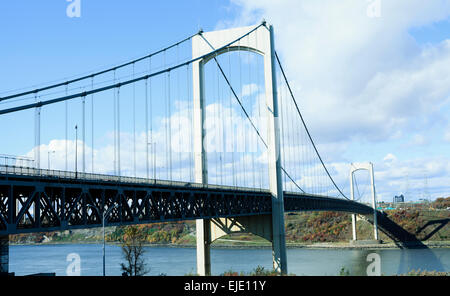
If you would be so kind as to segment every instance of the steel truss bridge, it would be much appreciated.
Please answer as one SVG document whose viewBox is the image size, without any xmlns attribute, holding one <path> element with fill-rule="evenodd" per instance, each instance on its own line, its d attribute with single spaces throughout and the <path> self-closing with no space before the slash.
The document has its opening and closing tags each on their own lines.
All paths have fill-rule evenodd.
<svg viewBox="0 0 450 296">
<path fill-rule="evenodd" d="M 93 174 L 80 174 L 75 178 L 75 172 L 52 171 L 15 167 L 0 167 L 0 235 L 34 232 L 43 232 L 96 227 L 102 227 L 102 214 L 99 210 L 117 205 L 106 218 L 106 226 L 115 226 L 147 223 L 235 217 L 241 216 L 268 215 L 272 213 L 271 195 L 268 190 L 179 182 L 152 180 L 142 178 L 122 177 Z M 373 214 L 373 209 L 367 205 L 338 198 L 291 192 L 284 192 L 284 208 L 285 212 L 302 211 L 341 211 L 369 215 Z"/>
</svg>

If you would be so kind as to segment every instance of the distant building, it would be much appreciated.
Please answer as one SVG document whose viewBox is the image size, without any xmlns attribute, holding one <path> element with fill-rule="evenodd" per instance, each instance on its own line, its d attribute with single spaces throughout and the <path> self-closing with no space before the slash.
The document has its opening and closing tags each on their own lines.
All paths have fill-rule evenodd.
<svg viewBox="0 0 450 296">
<path fill-rule="evenodd" d="M 404 196 L 402 195 L 398 196 L 395 196 L 393 202 L 396 203 L 403 203 L 404 201 Z"/>
</svg>

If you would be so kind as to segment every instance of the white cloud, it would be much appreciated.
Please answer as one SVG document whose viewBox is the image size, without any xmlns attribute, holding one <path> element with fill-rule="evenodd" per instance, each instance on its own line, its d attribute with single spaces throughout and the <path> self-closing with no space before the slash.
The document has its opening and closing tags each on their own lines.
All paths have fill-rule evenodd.
<svg viewBox="0 0 450 296">
<path fill-rule="evenodd" d="M 392 198 L 393 194 L 398 194 L 408 192 L 408 196 L 409 200 L 415 200 L 419 198 L 423 198 L 425 194 L 429 193 L 425 198 L 435 198 L 449 195 L 447 185 L 450 172 L 450 166 L 448 166 L 449 159 L 446 157 L 435 157 L 431 158 L 424 158 L 412 160 L 398 161 L 392 166 L 383 166 L 381 163 L 376 166 L 376 183 L 383 185 L 378 187 L 384 196 Z"/>
<path fill-rule="evenodd" d="M 445 134 L 444 136 L 444 140 L 447 142 L 450 142 L 450 127 Z"/>
<path fill-rule="evenodd" d="M 443 178 L 450 178 L 450 171 L 442 164 L 449 163 L 448 155 L 437 156 L 430 160 L 428 155 L 416 155 L 414 159 L 405 159 L 405 145 L 426 145 L 434 142 L 430 130 L 445 129 L 448 119 L 447 109 L 450 104 L 450 38 L 436 44 L 418 44 L 409 31 L 413 29 L 450 19 L 450 2 L 439 0 L 424 1 L 416 0 L 381 1 L 381 18 L 367 17 L 367 8 L 370 2 L 353 0 L 335 1 L 304 1 L 236 0 L 232 4 L 240 9 L 240 14 L 236 19 L 221 21 L 218 26 L 222 28 L 256 24 L 264 18 L 275 28 L 276 47 L 308 127 L 337 183 L 344 188 L 348 188 L 348 166 L 351 161 L 342 156 L 348 147 L 366 147 L 370 144 L 390 152 L 382 161 L 367 159 L 374 163 L 381 194 L 389 200 L 400 190 L 392 184 L 409 174 L 411 179 L 428 174 L 430 191 L 434 188 L 434 196 L 448 192 L 448 188 L 437 182 Z M 443 139 L 450 141 L 450 133 L 446 132 Z M 394 147 L 392 141 L 401 144 Z M 358 151 L 354 156 L 358 158 Z"/>
<path fill-rule="evenodd" d="M 244 86 L 242 88 L 242 92 L 241 96 L 244 97 L 250 96 L 256 93 L 259 89 L 257 84 L 253 83 L 249 84 L 242 85 Z"/>
<path fill-rule="evenodd" d="M 450 83 L 450 49 L 449 42 L 444 42 L 438 46 L 420 47 L 408 33 L 409 29 L 447 18 L 450 14 L 450 3 L 443 1 L 390 1 L 382 1 L 382 18 L 368 18 L 366 12 L 368 3 L 363 1 L 267 1 L 242 0 L 233 2 L 242 8 L 241 16 L 229 25 L 257 24 L 263 16 L 274 25 L 278 52 L 282 54 L 286 70 L 294 88 L 303 90 L 295 93 L 302 103 L 302 109 L 316 137 L 320 137 L 321 141 L 335 140 L 355 136 L 378 140 L 392 137 L 399 131 L 407 132 L 418 116 L 426 116 L 445 102 L 449 103 Z"/>
<path fill-rule="evenodd" d="M 388 165 L 391 165 L 397 161 L 397 157 L 394 155 L 390 153 L 388 154 L 383 158 L 383 162 Z"/>
<path fill-rule="evenodd" d="M 412 137 L 411 141 L 409 143 L 410 146 L 422 146 L 428 144 L 428 140 L 427 137 L 421 134 L 414 134 Z"/>
</svg>

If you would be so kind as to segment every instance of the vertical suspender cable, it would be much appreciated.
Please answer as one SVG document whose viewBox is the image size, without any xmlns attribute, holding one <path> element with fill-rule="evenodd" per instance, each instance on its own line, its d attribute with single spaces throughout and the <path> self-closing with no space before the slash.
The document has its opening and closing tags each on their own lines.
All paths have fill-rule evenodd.
<svg viewBox="0 0 450 296">
<path fill-rule="evenodd" d="M 257 141 L 258 140 L 252 141 L 252 137 L 250 137 L 249 148 L 250 146 L 249 152 L 251 156 L 252 166 L 252 187 L 256 188 L 256 177 L 255 158 L 255 153 L 254 149 Z M 249 78 L 248 76 L 249 82 L 248 82 L 250 89 L 249 93 L 251 98 L 253 96 L 253 92 L 252 87 L 253 89 L 251 70 L 251 55 L 250 51 L 247 51 L 248 72 Z M 250 35 L 248 35 L 247 41 L 250 46 Z"/>
<path fill-rule="evenodd" d="M 287 101 L 287 96 L 283 95 L 286 103 L 286 114 L 287 122 L 289 125 L 288 132 L 288 136 L 291 141 L 288 146 L 288 155 L 287 157 L 291 166 L 291 170 L 294 179 L 298 179 L 299 175 L 297 171 L 297 163 L 298 163 L 297 156 L 301 157 L 296 153 L 297 142 L 301 142 L 301 138 L 297 137 L 294 131 L 296 126 L 295 119 L 292 115 L 292 105 L 290 105 L 288 99 Z M 295 188 L 294 184 L 291 184 L 291 190 L 295 191 Z M 282 87 L 281 91 L 284 89 Z"/>
<path fill-rule="evenodd" d="M 149 80 L 149 89 L 150 113 L 150 117 L 149 122 L 150 120 L 150 145 L 152 157 L 152 161 L 153 179 L 156 179 L 156 146 L 154 142 L 153 141 L 153 114 L 152 93 L 152 77 L 150 77 Z M 151 61 L 151 57 L 149 60 L 149 73 L 151 73 L 152 66 Z M 145 144 L 148 145 L 148 144 L 149 143 Z"/>
<path fill-rule="evenodd" d="M 114 130 L 114 161 L 113 159 L 114 167 L 114 174 L 116 175 L 118 174 L 117 169 L 117 112 L 116 95 L 116 91 L 117 90 L 113 89 L 113 110 L 114 116 L 113 114 Z M 113 73 L 114 77 L 113 80 L 115 85 L 116 81 L 116 73 L 115 69 Z"/>
<path fill-rule="evenodd" d="M 297 152 L 297 147 L 299 147 L 301 142 L 300 138 L 295 136 L 293 136 L 294 143 L 292 148 L 293 160 L 294 161 L 293 165 L 294 179 L 298 179 L 300 177 L 301 173 L 299 172 L 299 168 L 300 158 Z M 292 131 L 293 135 L 296 134 L 295 129 L 297 125 L 294 121 L 295 120 L 293 117 L 291 121 L 292 125 Z M 281 91 L 284 91 L 284 97 L 287 98 L 286 89 L 285 87 L 282 87 Z M 295 186 L 294 189 L 295 191 Z"/>
<path fill-rule="evenodd" d="M 183 180 L 182 179 L 181 159 L 181 154 L 182 148 L 181 150 L 182 145 L 181 140 L 181 108 L 178 113 L 177 120 L 178 118 L 178 156 L 179 176 L 179 181 Z M 179 103 L 181 103 L 180 94 L 180 69 L 178 69 L 177 72 L 177 99 Z M 177 65 L 179 62 L 179 47 L 177 44 Z"/>
<path fill-rule="evenodd" d="M 215 143 L 216 159 L 216 178 L 217 184 L 221 184 L 223 183 L 218 181 L 222 179 L 222 173 L 220 173 L 221 168 L 222 170 L 221 163 L 221 159 L 220 142 L 221 136 L 220 131 L 221 133 L 220 124 L 220 99 L 219 90 L 220 92 L 219 85 L 219 73 L 217 67 L 216 68 L 217 72 L 216 78 L 217 84 L 215 84 L 217 89 L 215 92 L 217 96 L 216 95 L 215 106 L 215 116 L 214 120 L 216 139 Z"/>
<path fill-rule="evenodd" d="M 285 142 L 286 136 L 285 115 L 286 114 L 285 110 L 286 108 L 284 100 L 284 96 L 283 98 L 282 93 L 281 91 L 279 97 L 279 101 L 281 112 L 281 141 L 280 141 L 282 160 L 282 166 L 286 168 L 286 140 Z M 284 186 L 282 187 L 286 188 L 287 184 L 286 179 L 286 174 L 284 174 Z M 281 90 L 281 80 L 277 77 L 277 82 L 279 82 L 280 86 L 277 88 Z"/>
<path fill-rule="evenodd" d="M 226 126 L 225 109 L 226 111 L 225 103 L 225 99 L 224 88 L 220 87 L 221 93 L 220 98 L 220 104 L 223 111 L 221 114 L 221 125 L 222 145 L 221 163 L 222 169 L 222 175 L 224 178 L 227 174 L 224 174 L 224 163 L 226 166 L 226 153 L 227 149 L 226 145 L 227 141 L 226 130 Z M 225 185 L 226 183 L 226 177 L 224 181 L 224 179 L 222 179 L 222 184 Z M 220 82 L 219 85 L 220 86 Z"/>
<path fill-rule="evenodd" d="M 292 168 L 291 171 L 293 175 L 294 180 L 296 174 L 295 170 L 295 154 L 291 151 L 293 151 L 292 147 L 295 147 L 295 138 L 293 134 L 293 120 L 290 115 L 291 115 L 291 112 L 289 112 L 290 108 L 288 108 L 286 113 L 286 117 L 288 124 L 288 151 L 288 155 L 289 163 Z M 293 184 L 291 184 L 291 190 L 293 190 Z"/>
<path fill-rule="evenodd" d="M 305 180 L 306 180 L 304 185 L 306 186 L 307 178 L 306 179 L 307 173 L 307 169 L 308 169 L 306 164 L 308 159 L 307 158 L 306 153 L 307 145 L 307 141 L 305 137 L 305 133 L 301 128 L 300 132 L 301 148 L 302 167 L 302 177 L 303 175 Z"/>
<path fill-rule="evenodd" d="M 306 150 L 308 162 L 308 175 L 310 178 L 311 193 L 315 193 L 315 190 L 313 176 L 313 162 L 310 151 L 310 146 L 305 147 L 307 148 Z"/>
<path fill-rule="evenodd" d="M 67 173 L 68 169 L 68 102 L 66 99 L 65 104 L 65 170 Z M 65 94 L 67 97 L 68 93 L 68 86 L 66 83 L 65 88 Z"/>
<path fill-rule="evenodd" d="M 224 109 L 223 108 L 223 103 L 222 101 L 223 97 L 221 93 L 220 81 L 219 70 L 217 66 L 217 89 L 218 105 L 219 127 L 219 129 L 218 142 L 221 143 L 220 147 L 221 148 L 217 147 L 219 152 L 220 170 L 220 184 L 224 186 L 223 177 L 224 176 L 223 169 L 223 158 L 225 150 L 224 147 L 224 116 L 223 112 L 219 112 Z"/>
<path fill-rule="evenodd" d="M 135 87 L 135 83 L 133 83 L 133 169 L 134 177 L 136 177 L 136 106 Z M 132 64 L 133 72 L 133 80 L 135 77 L 135 63 Z"/>
<path fill-rule="evenodd" d="M 306 169 L 307 167 L 306 174 L 309 178 L 308 183 L 309 188 L 310 186 L 310 192 L 313 193 L 314 193 L 314 187 L 312 182 L 311 173 L 312 175 L 311 166 L 310 148 L 309 146 L 306 138 L 307 138 L 306 134 L 304 132 L 305 140 L 305 153 L 307 162 Z"/>
<path fill-rule="evenodd" d="M 169 70 L 168 75 L 168 102 L 167 100 L 168 106 L 168 130 L 169 134 L 168 138 L 169 142 L 168 144 L 169 158 L 169 180 L 172 181 L 172 143 L 171 124 L 171 77 L 171 73 Z"/>
<path fill-rule="evenodd" d="M 85 163 L 86 165 L 85 158 L 85 148 L 86 138 L 85 140 L 86 131 L 85 112 L 85 96 L 82 96 L 82 102 L 81 100 L 82 106 L 82 139 L 83 143 L 82 150 L 82 172 L 85 173 Z"/>
<path fill-rule="evenodd" d="M 264 100 L 263 103 L 260 98 L 260 81 L 258 73 L 257 75 L 257 85 L 258 91 L 257 89 L 258 105 L 258 115 L 259 121 L 258 119 L 259 130 L 263 129 L 262 128 L 263 122 L 262 114 L 261 110 L 262 104 L 265 104 Z M 259 170 L 258 168 L 259 176 L 259 186 L 261 190 L 264 186 L 264 175 L 263 173 L 264 169 L 264 165 L 265 164 L 260 161 L 258 164 Z M 261 144 L 258 140 L 257 147 L 258 154 L 261 158 L 263 151 L 263 147 L 262 149 Z M 259 61 L 258 59 L 256 64 L 257 72 L 259 69 Z"/>
<path fill-rule="evenodd" d="M 301 141 L 300 137 L 295 136 L 294 139 L 295 139 L 295 143 L 293 147 L 294 161 L 294 173 L 295 175 L 298 180 L 301 176 L 301 165 L 300 167 L 301 158 L 299 154 L 297 153 L 298 149 L 301 145 Z M 295 117 L 293 117 L 292 120 L 293 124 L 293 128 L 292 133 L 296 135 L 296 127 L 298 126 L 295 122 Z M 286 88 L 284 85 L 283 89 L 284 93 L 284 97 L 286 98 L 288 97 Z"/>
<path fill-rule="evenodd" d="M 236 182 L 235 165 L 235 149 L 236 145 L 235 140 L 235 136 L 234 121 L 233 116 L 232 95 L 232 91 L 230 87 L 229 92 L 229 97 L 230 117 L 229 119 L 230 123 L 230 127 L 231 125 L 230 131 L 232 135 L 232 152 L 231 150 L 232 156 L 232 168 L 233 186 L 237 186 Z M 229 71 L 230 81 L 231 79 L 231 58 L 230 53 L 228 47 L 228 57 Z"/>
<path fill-rule="evenodd" d="M 302 128 L 301 132 L 302 146 L 302 153 L 303 163 L 304 173 L 303 171 L 304 176 L 309 176 L 309 168 L 308 163 L 309 161 L 308 144 L 306 133 L 305 133 Z M 305 178 L 307 183 L 308 182 L 309 182 L 307 178 Z M 309 187 L 309 184 L 305 184 L 305 185 Z"/>
<path fill-rule="evenodd" d="M 118 157 L 117 155 L 118 169 L 118 175 L 120 179 L 121 173 L 121 163 L 120 156 L 121 152 L 120 145 L 121 140 L 120 133 L 120 85 L 117 89 L 117 143 L 118 143 L 117 147 Z"/>
<path fill-rule="evenodd" d="M 215 96 L 216 92 L 215 85 L 216 87 L 215 81 L 217 78 L 218 73 L 217 70 L 217 66 L 216 68 L 216 72 L 215 74 L 211 73 L 210 80 L 211 89 L 210 87 L 211 96 L 206 96 L 211 98 L 210 99 L 212 110 L 211 109 L 212 119 L 210 120 L 211 124 L 211 129 L 215 136 L 217 133 L 217 97 Z M 210 154 L 214 156 L 210 158 L 212 158 L 214 162 L 215 177 L 214 175 L 214 184 L 218 184 L 218 155 L 217 150 L 215 145 L 218 141 L 214 141 L 214 136 L 210 136 L 213 138 L 211 141 L 213 145 L 210 149 Z M 217 55 L 216 53 L 215 58 Z"/>
<path fill-rule="evenodd" d="M 40 167 L 41 169 L 40 164 L 40 123 L 41 107 L 36 107 L 35 110 L 35 155 L 36 167 L 39 171 Z M 37 93 L 35 93 L 35 102 L 37 102 Z"/>
<path fill-rule="evenodd" d="M 260 131 L 262 127 L 261 108 L 261 103 L 262 103 L 259 98 L 260 90 L 259 61 L 258 57 L 256 60 L 255 71 L 256 75 L 257 91 L 256 95 L 258 104 L 258 127 Z M 259 186 L 261 190 L 263 187 L 263 177 L 264 165 L 260 163 L 259 162 L 259 167 L 258 171 L 259 177 Z M 263 151 L 262 150 L 259 141 L 257 143 L 257 152 L 258 154 Z M 258 47 L 258 34 L 255 34 L 255 45 L 257 49 Z"/>
<path fill-rule="evenodd" d="M 166 178 L 169 179 L 168 164 L 169 160 L 168 151 L 168 110 L 167 106 L 168 102 L 167 97 L 167 75 L 168 74 L 164 73 L 164 100 L 165 118 L 164 122 L 165 134 L 165 158 L 166 174 Z M 163 67 L 166 68 L 166 54 L 164 50 L 163 60 L 164 64 Z"/>
<path fill-rule="evenodd" d="M 193 176 L 193 168 L 194 150 L 192 146 L 193 144 L 192 138 L 193 136 L 193 121 L 192 110 L 191 91 L 190 70 L 190 66 L 189 63 L 186 67 L 187 79 L 187 95 L 188 107 L 187 105 L 188 110 L 189 130 L 189 181 L 192 182 L 194 181 Z"/>
<path fill-rule="evenodd" d="M 240 128 L 241 134 L 242 147 L 239 149 L 242 149 L 242 164 L 243 180 L 243 187 L 247 186 L 246 185 L 246 169 L 245 160 L 246 148 L 245 129 L 245 125 L 243 121 L 242 123 L 242 127 Z M 239 39 L 238 46 L 238 51 L 239 71 L 239 87 L 242 95 L 242 71 L 241 54 L 241 50 L 240 41 Z M 242 119 L 244 116 L 243 117 L 243 112 L 241 109 L 240 113 L 242 114 Z"/>
<path fill-rule="evenodd" d="M 146 159 L 146 178 L 149 179 L 149 136 L 148 127 L 149 129 L 148 122 L 148 107 L 148 79 L 146 79 L 145 82 L 145 139 Z"/>
</svg>

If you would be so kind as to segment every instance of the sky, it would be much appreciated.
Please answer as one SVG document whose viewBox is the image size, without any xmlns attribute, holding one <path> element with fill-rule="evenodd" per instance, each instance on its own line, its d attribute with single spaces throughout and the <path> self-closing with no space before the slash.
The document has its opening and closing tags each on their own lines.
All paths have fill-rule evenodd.
<svg viewBox="0 0 450 296">
<path fill-rule="evenodd" d="M 66 10 L 73 2 L 57 0 L 52 1 L 5 1 L 0 4 L 0 77 L 2 82 L 0 96 L 10 91 L 61 80 L 108 67 L 146 54 L 189 36 L 201 29 L 208 31 L 259 24 L 263 18 L 274 26 L 276 47 L 305 120 L 327 166 L 345 193 L 349 193 L 349 171 L 351 162 L 373 162 L 378 200 L 391 201 L 394 195 L 404 194 L 407 200 L 450 196 L 450 46 L 450 0 L 403 0 L 287 1 L 252 0 L 208 1 L 132 1 L 80 0 L 80 17 L 69 17 Z M 0 154 L 33 155 L 33 112 L 29 111 L 23 117 L 3 116 L 0 120 L 4 143 Z M 46 167 L 47 151 L 57 150 L 52 161 L 54 168 L 63 169 L 64 161 L 60 154 L 64 140 L 60 109 L 43 110 L 51 115 L 53 121 L 42 121 L 42 166 Z M 112 137 L 111 122 L 104 119 L 105 124 L 98 123 L 96 133 L 96 166 L 99 172 L 107 172 L 106 165 L 112 157 Z M 155 137 L 162 137 L 164 119 L 155 119 Z M 172 112 L 181 114 L 187 106 L 179 102 Z M 131 137 L 129 133 L 123 135 L 123 144 Z M 361 173 L 360 184 L 365 182 L 367 176 Z M 211 102 L 210 112 L 219 111 Z M 137 150 L 144 151 L 146 145 L 140 145 Z M 1 109 L 10 105 L 0 104 Z M 142 129 L 137 136 L 143 137 Z M 104 113 L 113 111 L 105 108 Z"/>
</svg>

